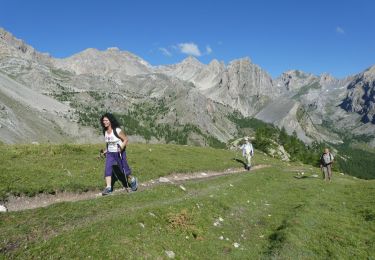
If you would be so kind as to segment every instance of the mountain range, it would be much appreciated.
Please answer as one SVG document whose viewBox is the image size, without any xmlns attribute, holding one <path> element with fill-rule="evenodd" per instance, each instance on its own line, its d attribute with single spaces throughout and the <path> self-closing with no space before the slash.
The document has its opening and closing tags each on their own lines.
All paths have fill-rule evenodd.
<svg viewBox="0 0 375 260">
<path fill-rule="evenodd" d="M 231 119 L 233 115 L 255 118 L 285 129 L 290 134 L 295 133 L 300 139 L 309 144 L 314 141 L 340 143 L 349 136 L 366 140 L 368 144 L 375 146 L 375 65 L 358 74 L 338 80 L 329 74 L 315 75 L 297 70 L 288 71 L 273 79 L 266 71 L 247 58 L 233 60 L 228 65 L 215 59 L 205 65 L 192 56 L 177 64 L 162 66 L 152 66 L 146 61 L 132 53 L 113 48 L 102 51 L 90 48 L 65 59 L 57 59 L 36 50 L 4 29 L 0 29 L 0 142 L 8 143 L 53 142 L 76 142 L 83 143 L 100 141 L 99 120 L 100 114 L 106 111 L 114 112 L 123 120 L 125 128 L 134 139 L 140 141 L 145 139 L 151 142 L 167 142 L 182 137 L 189 144 L 207 145 L 214 139 L 224 143 L 238 136 L 239 132 L 237 126 Z"/>
</svg>

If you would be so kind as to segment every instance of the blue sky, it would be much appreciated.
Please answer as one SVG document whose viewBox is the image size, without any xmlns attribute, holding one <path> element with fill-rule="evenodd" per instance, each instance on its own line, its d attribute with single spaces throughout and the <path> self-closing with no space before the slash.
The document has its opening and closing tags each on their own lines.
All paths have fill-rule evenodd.
<svg viewBox="0 0 375 260">
<path fill-rule="evenodd" d="M 324 72 L 330 73 L 334 76 L 340 78 L 358 73 L 375 64 L 375 1 L 369 0 L 317 0 L 313 1 L 281 0 L 246 1 L 236 0 L 199 0 L 180 1 L 176 0 L 136 0 L 128 1 L 102 0 L 65 0 L 61 1 L 43 0 L 0 0 L 0 26 L 40 51 L 49 53 L 54 57 L 60 58 L 69 56 L 88 48 L 96 48 L 102 50 L 113 47 L 132 52 L 154 65 L 178 63 L 188 56 L 193 55 L 206 64 L 215 59 L 228 63 L 235 59 L 247 57 L 275 77 L 290 69 L 297 69 L 318 75 Z"/>
</svg>

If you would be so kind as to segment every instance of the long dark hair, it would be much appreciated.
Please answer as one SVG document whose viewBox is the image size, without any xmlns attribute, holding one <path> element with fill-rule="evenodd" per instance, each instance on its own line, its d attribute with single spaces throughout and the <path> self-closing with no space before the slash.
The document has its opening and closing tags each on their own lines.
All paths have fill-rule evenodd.
<svg viewBox="0 0 375 260">
<path fill-rule="evenodd" d="M 120 124 L 119 123 L 115 117 L 112 113 L 106 113 L 101 116 L 100 123 L 102 127 L 103 136 L 104 134 L 105 136 L 105 131 L 107 130 L 103 123 L 103 118 L 107 117 L 110 122 L 113 130 L 113 134 L 114 133 L 116 137 L 117 135 L 116 128 L 120 128 Z"/>
</svg>

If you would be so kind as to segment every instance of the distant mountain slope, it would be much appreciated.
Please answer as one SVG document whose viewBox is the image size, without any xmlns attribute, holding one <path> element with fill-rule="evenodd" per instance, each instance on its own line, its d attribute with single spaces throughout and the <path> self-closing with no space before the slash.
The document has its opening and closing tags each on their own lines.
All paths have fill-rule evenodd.
<svg viewBox="0 0 375 260">
<path fill-rule="evenodd" d="M 236 126 L 229 118 L 234 111 L 239 111 L 244 117 L 255 117 L 285 128 L 288 133 L 296 132 L 298 137 L 308 143 L 315 140 L 339 143 L 344 135 L 364 135 L 375 146 L 374 73 L 374 66 L 362 73 L 342 79 L 336 79 L 326 73 L 318 76 L 297 70 L 288 71 L 273 80 L 267 72 L 247 58 L 235 60 L 226 65 L 222 62 L 214 60 L 207 65 L 200 62 L 195 58 L 189 57 L 177 64 L 154 67 L 141 58 L 131 53 L 113 47 L 103 51 L 90 48 L 65 59 L 56 59 L 46 54 L 40 53 L 5 30 L 0 28 L 0 70 L 2 81 L 3 103 L 7 97 L 31 105 L 37 114 L 45 113 L 35 108 L 36 104 L 41 107 L 50 105 L 52 98 L 56 99 L 59 113 L 50 116 L 71 121 L 73 125 L 79 124 L 98 128 L 97 117 L 104 111 L 115 112 L 134 122 L 132 132 L 138 135 L 151 134 L 159 142 L 165 142 L 165 137 L 157 136 L 155 131 L 164 132 L 170 135 L 181 135 L 181 131 L 188 129 L 187 138 L 194 143 L 206 145 L 207 138 L 212 137 L 221 142 L 226 142 L 238 134 Z M 16 117 L 16 113 L 9 113 L 8 117 Z M 148 115 L 140 116 L 141 111 Z M 38 93 L 38 99 L 33 98 Z M 144 110 L 150 105 L 150 110 Z"/>
<path fill-rule="evenodd" d="M 0 139 L 5 143 L 29 143 L 34 141 L 39 142 L 49 142 L 53 143 L 68 142 L 82 142 L 95 141 L 96 139 L 93 131 L 80 126 L 76 123 L 69 120 L 69 116 L 73 116 L 70 107 L 59 102 L 54 99 L 41 94 L 16 82 L 4 74 L 0 73 Z"/>
<path fill-rule="evenodd" d="M 127 75 L 131 76 L 141 74 L 146 74 L 151 72 L 151 66 L 145 61 L 131 53 L 121 51 L 117 48 L 110 48 L 104 51 L 100 51 L 96 49 L 90 48 L 65 59 L 54 59 L 53 63 L 55 67 L 73 72 L 77 74 L 89 74 L 113 77 L 119 77 L 122 75 Z"/>
</svg>

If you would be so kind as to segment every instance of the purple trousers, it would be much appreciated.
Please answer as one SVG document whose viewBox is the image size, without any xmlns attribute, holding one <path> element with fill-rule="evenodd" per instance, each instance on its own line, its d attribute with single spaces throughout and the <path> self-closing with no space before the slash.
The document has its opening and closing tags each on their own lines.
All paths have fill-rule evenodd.
<svg viewBox="0 0 375 260">
<path fill-rule="evenodd" d="M 112 176 L 112 172 L 113 168 L 114 165 L 118 165 L 122 172 L 124 172 L 126 176 L 130 175 L 131 174 L 131 170 L 128 164 L 126 157 L 126 151 L 122 151 L 121 154 L 121 159 L 118 152 L 107 152 L 106 156 L 105 173 L 105 177 Z"/>
</svg>

